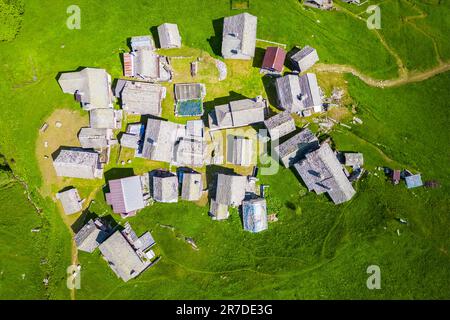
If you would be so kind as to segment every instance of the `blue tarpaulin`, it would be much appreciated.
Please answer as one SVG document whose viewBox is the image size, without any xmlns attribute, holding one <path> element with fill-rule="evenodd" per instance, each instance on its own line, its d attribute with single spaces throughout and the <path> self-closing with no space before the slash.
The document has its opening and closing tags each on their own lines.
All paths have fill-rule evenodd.
<svg viewBox="0 0 450 320">
<path fill-rule="evenodd" d="M 415 174 L 417 175 L 406 176 L 405 179 L 406 184 L 408 189 L 409 189 L 422 186 L 423 185 L 422 181 L 421 176 L 420 174 Z"/>
</svg>

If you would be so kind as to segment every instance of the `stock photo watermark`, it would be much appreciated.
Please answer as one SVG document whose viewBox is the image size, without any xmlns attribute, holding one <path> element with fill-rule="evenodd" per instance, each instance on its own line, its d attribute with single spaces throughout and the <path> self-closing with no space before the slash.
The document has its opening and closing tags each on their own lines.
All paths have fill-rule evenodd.
<svg viewBox="0 0 450 320">
<path fill-rule="evenodd" d="M 66 271 L 67 275 L 67 279 L 66 284 L 68 289 L 71 290 L 75 290 L 73 289 L 79 290 L 81 287 L 81 266 L 79 265 L 70 265 L 67 269 Z"/>
<path fill-rule="evenodd" d="M 379 6 L 375 5 L 371 5 L 366 9 L 366 13 L 371 15 L 367 18 L 366 22 L 367 28 L 371 30 L 376 29 L 381 29 L 381 10 Z"/>
<path fill-rule="evenodd" d="M 251 128 L 237 128 L 235 129 L 228 129 L 224 130 L 225 134 L 218 134 L 213 136 L 211 143 L 214 149 L 212 162 L 216 165 L 231 164 L 236 164 L 234 152 L 226 152 L 226 157 L 223 156 L 225 150 L 253 150 L 247 154 L 241 154 L 240 161 L 244 161 L 246 165 L 258 165 L 260 174 L 266 176 L 278 174 L 280 168 L 278 147 L 279 145 L 279 135 L 277 130 L 272 130 L 269 138 L 268 129 L 260 129 L 257 131 Z"/>
<path fill-rule="evenodd" d="M 66 25 L 68 29 L 73 30 L 77 30 L 81 29 L 81 10 L 79 6 L 75 5 L 71 5 L 66 9 L 66 13 L 70 15 L 67 19 L 66 21 Z"/>
<path fill-rule="evenodd" d="M 370 275 L 366 281 L 366 285 L 369 290 L 380 289 L 381 289 L 381 271 L 379 266 L 377 265 L 369 265 L 366 271 L 368 275 L 369 273 Z"/>
</svg>

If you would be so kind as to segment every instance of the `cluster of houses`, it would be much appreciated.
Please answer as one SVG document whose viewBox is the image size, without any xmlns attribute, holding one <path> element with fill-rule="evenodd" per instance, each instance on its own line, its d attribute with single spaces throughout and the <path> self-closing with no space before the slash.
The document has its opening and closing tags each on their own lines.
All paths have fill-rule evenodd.
<svg viewBox="0 0 450 320">
<path fill-rule="evenodd" d="M 142 236 L 138 237 L 128 222 L 121 231 L 113 228 L 100 218 L 91 219 L 74 235 L 74 240 L 77 246 L 78 250 L 91 253 L 98 248 L 112 270 L 125 282 L 136 277 L 145 270 L 154 264 L 159 261 L 152 249 L 156 243 L 148 230 Z"/>
<path fill-rule="evenodd" d="M 322 96 L 315 74 L 306 72 L 319 60 L 316 50 L 308 46 L 296 48 L 288 54 L 282 47 L 268 47 L 260 71 L 274 76 L 280 112 L 268 119 L 268 103 L 263 97 L 247 98 L 216 106 L 208 115 L 208 129 L 202 120 L 191 120 L 183 124 L 162 120 L 162 101 L 166 96 L 166 87 L 159 82 L 171 81 L 173 75 L 169 58 L 158 55 L 152 36 L 131 37 L 131 52 L 123 55 L 124 77 L 116 82 L 114 93 L 111 87 L 111 78 L 104 69 L 85 68 L 79 71 L 62 74 L 58 81 L 64 93 L 72 94 L 85 110 L 90 113 L 90 127 L 81 129 L 78 136 L 82 148 L 64 148 L 52 159 L 57 176 L 86 179 L 102 179 L 104 165 L 108 162 L 111 145 L 119 143 L 122 148 L 135 149 L 135 156 L 176 166 L 177 172 L 159 169 L 141 175 L 107 181 L 106 201 L 114 212 L 124 218 L 132 216 L 153 202 L 172 203 L 182 200 L 197 201 L 208 192 L 210 200 L 209 214 L 215 221 L 229 218 L 230 207 L 240 208 L 244 229 L 251 232 L 260 232 L 268 228 L 267 204 L 263 193 L 257 186 L 256 174 L 251 176 L 218 173 L 209 191 L 204 182 L 204 175 L 194 169 L 211 164 L 212 153 L 205 138 L 206 133 L 264 123 L 273 142 L 277 142 L 275 154 L 283 165 L 296 170 L 308 189 L 318 194 L 327 193 L 335 204 L 350 200 L 355 193 L 351 183 L 352 175 L 361 174 L 362 154 L 345 154 L 345 164 L 331 148 L 328 142 L 319 143 L 318 139 L 308 128 L 297 132 L 292 113 L 305 117 L 322 110 Z M 138 238 L 128 224 L 123 231 L 112 232 L 99 221 L 90 220 L 74 237 L 79 249 L 91 252 L 97 247 L 119 277 L 126 281 L 136 276 L 152 264 L 153 252 L 149 250 L 154 243 L 150 233 Z M 257 17 L 243 13 L 224 19 L 222 53 L 225 59 L 251 59 L 255 56 L 257 24 Z M 198 83 L 174 84 L 175 116 L 199 116 L 203 114 L 203 100 L 206 94 L 206 85 Z M 256 149 L 251 139 L 235 136 L 228 145 L 228 161 L 238 166 L 250 166 Z M 160 48 L 180 48 L 181 40 L 177 25 L 166 23 L 158 27 Z M 81 212 L 83 202 L 76 189 L 72 188 L 56 194 L 67 215 Z M 146 116 L 146 123 L 131 123 L 115 138 L 114 130 L 122 129 L 122 112 Z M 293 73 L 282 76 L 285 62 L 292 66 Z M 121 110 L 113 108 L 114 96 L 120 100 Z M 345 166 L 351 166 L 354 171 L 350 175 Z"/>
</svg>

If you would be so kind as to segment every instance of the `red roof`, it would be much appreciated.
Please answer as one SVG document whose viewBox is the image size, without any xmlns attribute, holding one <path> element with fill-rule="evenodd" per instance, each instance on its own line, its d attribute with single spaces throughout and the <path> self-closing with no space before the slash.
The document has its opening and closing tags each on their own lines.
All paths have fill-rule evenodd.
<svg viewBox="0 0 450 320">
<path fill-rule="evenodd" d="M 127 77 L 132 77 L 133 75 L 133 57 L 131 54 L 127 53 L 126 52 L 123 56 L 124 64 L 124 76 Z"/>
<path fill-rule="evenodd" d="M 116 180 L 113 180 L 109 181 L 109 185 L 110 193 L 105 194 L 107 204 L 111 205 L 113 208 L 113 212 L 116 213 L 124 213 L 126 212 L 125 203 L 122 186 L 120 178 Z"/>
<path fill-rule="evenodd" d="M 283 49 L 279 47 L 267 47 L 262 66 L 263 69 L 267 69 L 273 71 L 282 72 L 286 55 L 286 51 Z"/>
</svg>

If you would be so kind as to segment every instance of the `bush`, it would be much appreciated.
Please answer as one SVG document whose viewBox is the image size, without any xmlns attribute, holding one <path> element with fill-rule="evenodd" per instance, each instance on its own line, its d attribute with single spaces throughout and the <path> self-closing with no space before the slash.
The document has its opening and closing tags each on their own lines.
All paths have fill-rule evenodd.
<svg viewBox="0 0 450 320">
<path fill-rule="evenodd" d="M 10 41 L 14 40 L 18 33 L 19 33 L 23 17 L 24 8 L 22 0 L 0 0 L 0 41 Z"/>
</svg>

